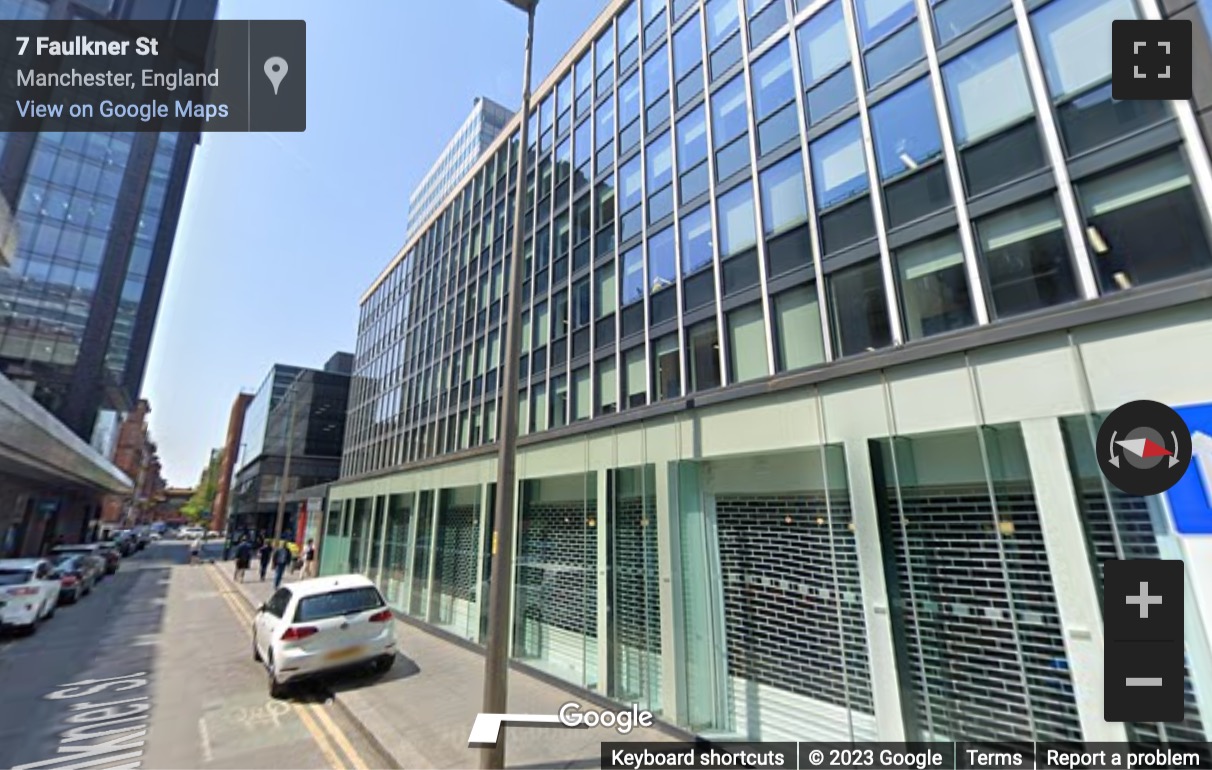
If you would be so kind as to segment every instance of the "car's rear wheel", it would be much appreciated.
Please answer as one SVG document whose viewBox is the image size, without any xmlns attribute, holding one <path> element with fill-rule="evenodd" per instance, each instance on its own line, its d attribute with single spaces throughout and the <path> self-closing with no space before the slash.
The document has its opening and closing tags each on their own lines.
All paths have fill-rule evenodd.
<svg viewBox="0 0 1212 770">
<path fill-rule="evenodd" d="M 269 695 L 271 699 L 279 700 L 285 698 L 287 688 L 285 684 L 278 681 L 276 676 L 272 653 L 271 652 L 266 663 Z"/>
<path fill-rule="evenodd" d="M 390 654 L 388 655 L 383 655 L 375 659 L 372 663 L 372 668 L 375 673 L 385 673 L 391 669 L 395 662 L 395 654 Z"/>
</svg>

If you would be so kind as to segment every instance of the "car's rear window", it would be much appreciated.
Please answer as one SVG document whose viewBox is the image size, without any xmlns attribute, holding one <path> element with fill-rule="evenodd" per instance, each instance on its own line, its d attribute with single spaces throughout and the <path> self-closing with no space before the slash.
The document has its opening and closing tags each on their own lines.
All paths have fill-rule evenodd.
<svg viewBox="0 0 1212 770">
<path fill-rule="evenodd" d="M 377 590 L 372 586 L 338 591 L 306 597 L 300 600 L 296 613 L 295 622 L 311 622 L 376 609 L 383 606 L 383 602 Z"/>
<path fill-rule="evenodd" d="M 0 568 L 0 585 L 17 585 L 26 583 L 31 581 L 32 576 L 32 571 L 28 570 L 10 569 Z"/>
</svg>

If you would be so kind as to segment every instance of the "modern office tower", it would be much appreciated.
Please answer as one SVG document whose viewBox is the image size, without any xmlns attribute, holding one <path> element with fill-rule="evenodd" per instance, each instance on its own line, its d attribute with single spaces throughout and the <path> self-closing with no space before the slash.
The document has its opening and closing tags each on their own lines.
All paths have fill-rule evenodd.
<svg viewBox="0 0 1212 770">
<path fill-rule="evenodd" d="M 33 132 L 0 134 L 0 193 L 13 212 L 19 246 L 8 264 L 0 257 L 0 371 L 86 440 L 112 431 L 138 399 L 186 183 L 198 133 L 92 133 Z M 0 0 L 0 19 L 214 19 L 216 0 Z"/>
<path fill-rule="evenodd" d="M 467 174 L 483 153 L 497 137 L 515 113 L 486 97 L 476 97 L 471 113 L 409 198 L 408 230 L 407 237 L 411 237 L 418 225 L 426 222 Z"/>
<path fill-rule="evenodd" d="M 244 415 L 235 479 L 231 486 L 229 513 L 230 528 L 241 531 L 247 529 L 268 532 L 272 529 L 282 492 L 288 457 L 291 471 L 285 482 L 286 494 L 326 483 L 338 478 L 342 453 L 353 356 L 348 353 L 335 353 L 321 370 L 276 364 L 247 406 Z M 294 529 L 293 521 L 284 521 L 284 529 Z"/>
<path fill-rule="evenodd" d="M 1120 493 L 1099 474 L 1094 439 L 1103 415 L 1133 399 L 1165 401 L 1212 435 L 1212 320 L 1212 165 L 1196 115 L 1209 104 L 1111 100 L 1111 21 L 1165 15 L 1156 0 L 707 0 L 615 0 L 537 89 L 525 208 L 524 301 L 517 541 L 517 565 L 511 653 L 518 662 L 624 703 L 636 703 L 700 734 L 766 740 L 1207 741 L 1212 714 L 1210 539 L 1189 534 L 1212 510 L 1194 471 L 1165 496 L 1142 498 Z M 403 613 L 481 643 L 491 559 L 503 306 L 519 123 L 516 119 L 364 294 L 342 479 L 331 487 L 323 569 L 366 569 Z M 1101 562 L 1122 559 L 1186 558 L 1186 720 L 1170 724 L 1104 722 Z M 1206 25 L 1197 20 L 1196 83 L 1212 82 Z"/>
</svg>

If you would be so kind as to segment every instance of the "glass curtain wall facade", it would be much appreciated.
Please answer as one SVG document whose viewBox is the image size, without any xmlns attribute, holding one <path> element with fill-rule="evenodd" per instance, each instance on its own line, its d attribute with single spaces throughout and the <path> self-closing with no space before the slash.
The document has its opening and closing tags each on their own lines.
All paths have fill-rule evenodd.
<svg viewBox="0 0 1212 770">
<path fill-rule="evenodd" d="M 699 733 L 770 740 L 1177 740 L 1208 735 L 1212 693 L 1208 606 L 1188 633 L 1189 718 L 1182 724 L 1109 725 L 1100 715 L 1102 655 L 1099 564 L 1114 554 L 1187 555 L 1189 585 L 1211 578 L 1173 527 L 1161 498 L 1124 500 L 1096 487 L 1089 438 L 1068 426 L 1138 397 L 1185 405 L 1212 401 L 1210 365 L 1189 355 L 1191 342 L 1212 333 L 1212 310 L 1201 292 L 1212 277 L 1209 219 L 1212 167 L 1189 104 L 1110 100 L 1110 23 L 1160 14 L 1153 0 L 654 0 L 616 1 L 536 93 L 528 148 L 519 147 L 516 121 L 363 297 L 341 482 L 331 491 L 345 523 L 357 501 L 401 495 L 414 502 L 394 605 L 424 621 L 483 616 L 483 589 L 456 598 L 473 606 L 446 616 L 438 592 L 471 564 L 465 522 L 479 527 L 476 585 L 488 580 L 489 517 L 449 522 L 451 490 L 477 489 L 490 511 L 514 195 L 524 195 L 519 484 L 512 655 L 521 662 L 626 703 L 638 702 Z M 482 642 L 483 627 L 460 620 L 458 634 Z M 525 151 L 529 173 L 517 189 L 517 162 Z"/>
<path fill-rule="evenodd" d="M 19 245 L 9 264 L 0 263 L 0 372 L 27 391 L 80 436 L 91 441 L 109 415 L 126 411 L 137 400 L 197 134 L 110 132 L 36 132 L 0 136 L 0 191 L 13 213 Z M 171 12 L 184 19 L 214 19 L 215 0 L 189 0 L 183 3 L 87 3 L 70 0 L 2 0 L 0 18 L 24 20 L 51 19 L 97 20 L 103 18 L 167 19 Z"/>
</svg>

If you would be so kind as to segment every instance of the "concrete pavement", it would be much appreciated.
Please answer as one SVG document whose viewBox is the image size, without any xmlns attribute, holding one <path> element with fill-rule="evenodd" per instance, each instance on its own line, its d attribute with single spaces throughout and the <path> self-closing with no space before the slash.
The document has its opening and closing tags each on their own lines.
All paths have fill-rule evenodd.
<svg viewBox="0 0 1212 770">
<path fill-rule="evenodd" d="M 467 747 L 469 732 L 482 703 L 484 654 L 405 621 L 397 621 L 396 629 L 401 655 L 393 669 L 384 676 L 344 678 L 325 683 L 335 700 L 398 767 L 448 769 L 479 767 L 480 750 Z M 694 739 L 679 731 L 660 725 L 649 728 L 638 728 L 625 735 L 604 728 L 568 729 L 509 728 L 506 763 L 511 767 L 542 768 L 599 767 L 602 741 L 670 741 Z M 509 713 L 555 715 L 563 704 L 576 701 L 586 710 L 604 708 L 587 700 L 584 693 L 559 687 L 517 668 L 510 672 Z M 215 565 L 251 606 L 257 606 L 272 595 L 272 581 L 258 582 L 254 570 L 243 584 L 232 583 L 234 561 Z M 623 710 L 617 703 L 610 710 Z"/>
</svg>

